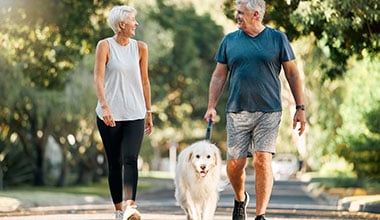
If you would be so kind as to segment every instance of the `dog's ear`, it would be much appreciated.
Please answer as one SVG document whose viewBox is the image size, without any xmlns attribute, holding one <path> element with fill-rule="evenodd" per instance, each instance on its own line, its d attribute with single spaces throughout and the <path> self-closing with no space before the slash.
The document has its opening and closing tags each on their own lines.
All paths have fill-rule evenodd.
<svg viewBox="0 0 380 220">
<path fill-rule="evenodd" d="M 189 153 L 188 157 L 188 161 L 192 161 L 191 160 L 193 153 L 191 153 L 193 152 Z"/>
</svg>

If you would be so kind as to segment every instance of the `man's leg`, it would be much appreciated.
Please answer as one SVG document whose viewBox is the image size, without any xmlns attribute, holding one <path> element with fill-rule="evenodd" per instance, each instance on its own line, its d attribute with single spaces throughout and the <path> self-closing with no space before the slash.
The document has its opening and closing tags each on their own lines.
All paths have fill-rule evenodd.
<svg viewBox="0 0 380 220">
<path fill-rule="evenodd" d="M 238 201 L 244 201 L 245 199 L 245 181 L 246 175 L 245 170 L 246 162 L 246 158 L 241 158 L 239 159 L 233 159 L 227 160 L 227 173 L 232 187 L 235 193 L 235 199 Z"/>
<path fill-rule="evenodd" d="M 227 172 L 231 184 L 235 193 L 235 196 L 234 207 L 232 215 L 232 220 L 247 220 L 247 208 L 249 201 L 249 196 L 247 192 L 245 192 L 245 183 L 246 175 L 245 170 L 246 162 L 246 158 L 241 158 L 239 159 L 231 159 L 227 160 Z"/>
<path fill-rule="evenodd" d="M 272 163 L 272 153 L 266 152 L 256 151 L 254 157 L 254 166 L 256 175 L 255 178 L 256 201 L 256 216 L 260 215 L 265 214 L 270 198 L 272 190 L 274 180 L 273 175 L 271 163 Z"/>
</svg>

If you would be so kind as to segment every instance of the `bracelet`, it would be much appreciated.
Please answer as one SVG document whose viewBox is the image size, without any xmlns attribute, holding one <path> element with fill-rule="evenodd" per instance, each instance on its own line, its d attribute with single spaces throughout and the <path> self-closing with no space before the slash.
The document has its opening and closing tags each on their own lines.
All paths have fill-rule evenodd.
<svg viewBox="0 0 380 220">
<path fill-rule="evenodd" d="M 147 109 L 146 111 L 147 113 L 151 113 L 153 111 L 151 109 Z"/>
<path fill-rule="evenodd" d="M 305 110 L 305 106 L 303 105 L 296 105 L 296 110 L 303 110 L 304 111 Z"/>
</svg>

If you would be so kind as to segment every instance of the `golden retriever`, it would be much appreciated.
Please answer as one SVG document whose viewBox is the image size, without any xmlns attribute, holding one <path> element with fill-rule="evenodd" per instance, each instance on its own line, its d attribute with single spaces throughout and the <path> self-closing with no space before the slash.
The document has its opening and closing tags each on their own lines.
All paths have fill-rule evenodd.
<svg viewBox="0 0 380 220">
<path fill-rule="evenodd" d="M 199 141 L 194 143 L 180 152 L 176 168 L 175 181 L 175 196 L 176 200 L 185 212 L 188 220 L 213 220 L 219 197 L 219 192 L 222 191 L 220 183 L 221 183 L 221 170 L 222 164 L 220 150 L 213 144 L 207 141 Z"/>
</svg>

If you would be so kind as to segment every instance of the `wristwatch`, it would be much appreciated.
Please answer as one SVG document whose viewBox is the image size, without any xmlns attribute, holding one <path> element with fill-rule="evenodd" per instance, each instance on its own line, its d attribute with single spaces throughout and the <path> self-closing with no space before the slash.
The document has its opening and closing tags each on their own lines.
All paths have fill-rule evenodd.
<svg viewBox="0 0 380 220">
<path fill-rule="evenodd" d="M 303 110 L 304 111 L 305 110 L 305 106 L 303 105 L 296 105 L 296 110 Z"/>
</svg>

